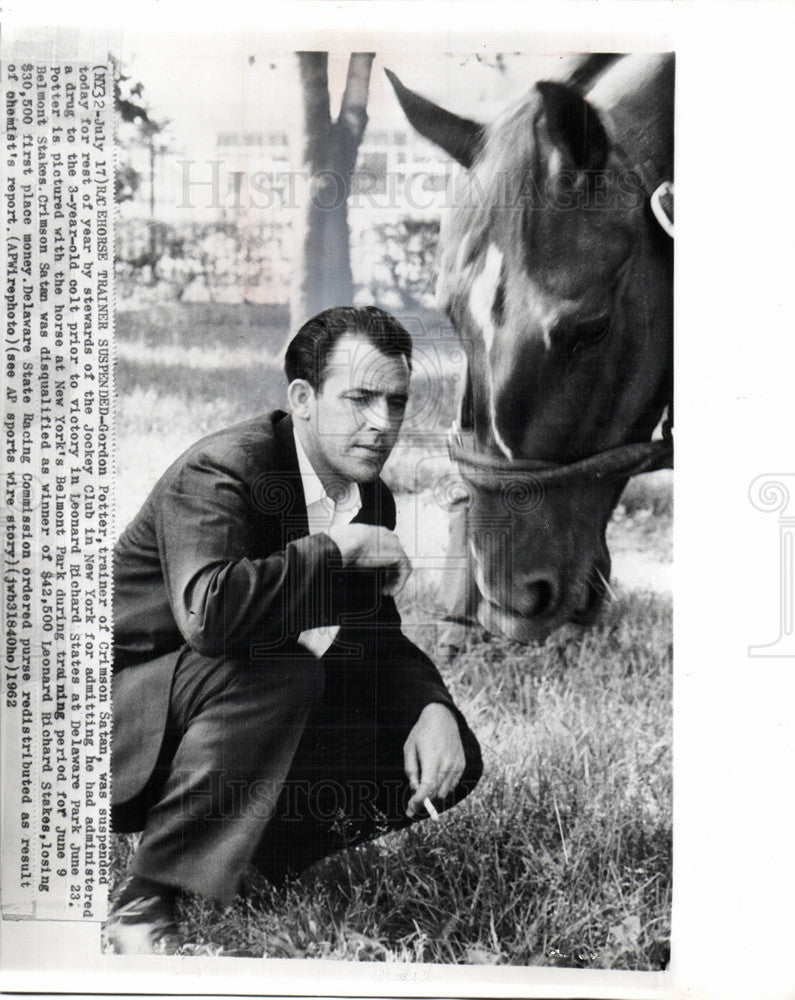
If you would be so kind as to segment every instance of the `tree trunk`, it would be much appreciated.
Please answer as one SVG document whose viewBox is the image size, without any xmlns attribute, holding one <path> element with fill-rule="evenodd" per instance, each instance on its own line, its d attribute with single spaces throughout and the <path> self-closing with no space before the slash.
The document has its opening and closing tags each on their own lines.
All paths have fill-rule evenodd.
<svg viewBox="0 0 795 1000">
<path fill-rule="evenodd" d="M 295 332 L 304 321 L 325 308 L 352 304 L 353 294 L 347 202 L 358 151 L 367 123 L 366 107 L 373 53 L 355 53 L 350 56 L 346 86 L 337 121 L 331 120 L 328 80 L 328 54 L 323 52 L 298 52 L 303 102 L 303 130 L 304 142 L 302 166 L 310 178 L 309 198 L 299 223 L 297 238 L 297 254 L 291 304 L 291 333 Z"/>
</svg>

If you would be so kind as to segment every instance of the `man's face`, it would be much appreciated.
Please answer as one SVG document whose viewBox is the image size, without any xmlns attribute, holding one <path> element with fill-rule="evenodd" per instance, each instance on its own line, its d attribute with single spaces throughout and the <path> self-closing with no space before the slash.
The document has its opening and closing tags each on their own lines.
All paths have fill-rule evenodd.
<svg viewBox="0 0 795 1000">
<path fill-rule="evenodd" d="M 302 435 L 302 443 L 313 466 L 321 479 L 339 477 L 361 483 L 376 480 L 395 444 L 402 424 L 408 398 L 410 374 L 405 356 L 391 357 L 383 354 L 363 336 L 351 333 L 340 338 L 330 355 L 325 378 L 318 392 L 309 391 L 307 398 L 307 418 L 302 421 L 307 431 Z"/>
</svg>

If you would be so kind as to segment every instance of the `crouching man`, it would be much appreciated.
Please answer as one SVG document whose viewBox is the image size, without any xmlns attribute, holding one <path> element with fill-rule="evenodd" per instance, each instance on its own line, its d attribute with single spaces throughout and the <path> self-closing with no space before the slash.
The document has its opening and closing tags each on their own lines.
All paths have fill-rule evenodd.
<svg viewBox="0 0 795 1000">
<path fill-rule="evenodd" d="M 114 896 L 106 929 L 108 940 L 119 953 L 173 951 L 179 944 L 174 921 L 175 898 L 186 890 L 225 903 L 233 901 L 245 866 L 252 864 L 276 884 L 339 849 L 427 816 L 427 805 L 441 812 L 458 802 L 476 785 L 482 770 L 479 747 L 432 662 L 403 635 L 394 598 L 411 569 L 395 533 L 395 501 L 378 476 L 398 437 L 408 399 L 412 346 L 408 332 L 389 315 L 375 308 L 337 308 L 320 313 L 301 328 L 286 350 L 289 414 L 277 410 L 210 436 L 195 444 L 166 471 L 116 545 L 113 779 L 114 830 L 143 832 L 126 878 Z"/>
</svg>

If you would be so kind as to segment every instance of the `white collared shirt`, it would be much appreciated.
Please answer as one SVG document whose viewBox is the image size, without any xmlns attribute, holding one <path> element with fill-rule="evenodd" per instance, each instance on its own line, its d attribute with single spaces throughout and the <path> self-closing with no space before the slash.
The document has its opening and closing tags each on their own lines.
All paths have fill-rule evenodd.
<svg viewBox="0 0 795 1000">
<path fill-rule="evenodd" d="M 305 452 L 297 434 L 293 431 L 306 508 L 310 535 L 325 531 L 333 525 L 349 523 L 356 515 L 361 508 L 361 496 L 358 484 L 354 480 L 347 484 L 347 492 L 335 502 L 328 494 Z M 305 630 L 299 634 L 298 641 L 319 658 L 328 650 L 339 631 L 339 625 L 332 625 Z"/>
</svg>

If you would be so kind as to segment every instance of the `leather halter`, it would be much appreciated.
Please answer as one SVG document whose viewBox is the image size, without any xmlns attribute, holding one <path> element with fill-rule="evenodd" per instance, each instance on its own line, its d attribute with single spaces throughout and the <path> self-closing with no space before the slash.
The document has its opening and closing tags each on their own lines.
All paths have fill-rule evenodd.
<svg viewBox="0 0 795 1000">
<path fill-rule="evenodd" d="M 461 434 L 454 434 L 448 444 L 450 457 L 456 464 L 462 477 L 479 488 L 492 492 L 498 492 L 511 484 L 519 483 L 538 488 L 553 488 L 578 480 L 602 481 L 615 478 L 630 478 L 647 472 L 673 467 L 673 443 L 669 424 L 665 425 L 662 439 L 619 446 L 567 464 L 558 464 L 532 460 L 511 460 L 472 451 L 464 447 Z"/>
</svg>

